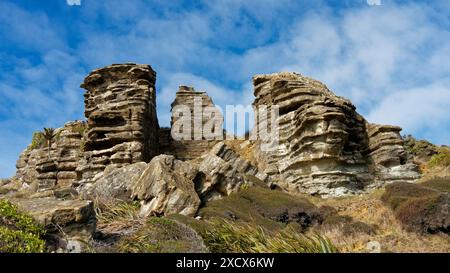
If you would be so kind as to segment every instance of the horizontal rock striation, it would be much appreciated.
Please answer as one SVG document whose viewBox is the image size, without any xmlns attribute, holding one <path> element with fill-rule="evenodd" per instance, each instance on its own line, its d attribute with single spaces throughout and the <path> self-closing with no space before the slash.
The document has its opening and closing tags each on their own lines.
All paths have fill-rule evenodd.
<svg viewBox="0 0 450 273">
<path fill-rule="evenodd" d="M 256 98 L 254 103 L 254 107 L 265 106 L 272 107 L 279 106 L 278 129 L 271 131 L 269 139 L 274 139 L 278 133 L 279 137 L 278 142 L 271 151 L 260 151 L 262 162 L 261 166 L 270 174 L 275 176 L 285 189 L 323 195 L 337 194 L 361 190 L 370 178 L 366 156 L 367 152 L 368 139 L 365 126 L 365 120 L 356 111 L 350 101 L 335 95 L 323 84 L 315 80 L 293 73 L 277 73 L 268 75 L 258 75 L 253 78 L 255 88 L 254 93 Z M 257 119 L 256 124 L 261 127 L 271 124 L 272 120 Z"/>
<path fill-rule="evenodd" d="M 382 125 L 374 124 L 367 124 L 367 130 L 369 138 L 369 146 L 370 156 L 375 166 L 375 173 L 378 180 L 376 184 L 383 184 L 398 181 L 408 182 L 413 181 L 419 178 L 419 171 L 417 165 L 408 161 L 408 155 L 405 149 L 403 140 L 400 134 L 401 128 L 397 126 Z"/>
<path fill-rule="evenodd" d="M 27 148 L 20 156 L 16 164 L 17 170 L 15 177 L 22 183 L 29 185 L 34 183 L 37 190 L 41 191 L 55 188 L 56 187 L 64 187 L 69 186 L 77 180 L 77 176 L 76 169 L 79 161 L 82 157 L 82 139 L 86 124 L 80 120 L 66 123 L 63 127 L 56 130 L 56 136 L 49 150 L 42 136 L 39 136 L 40 133 L 35 133 L 34 139 L 34 143 Z"/>
<path fill-rule="evenodd" d="M 77 170 L 84 181 L 92 181 L 93 177 L 104 169 L 107 165 L 121 166 L 141 161 L 149 161 L 154 156 L 158 154 L 159 127 L 156 114 L 155 87 L 156 74 L 149 65 L 127 64 L 110 66 L 92 71 L 81 86 L 86 89 L 85 98 L 85 115 L 87 119 L 87 128 L 84 140 L 84 159 Z"/>
<path fill-rule="evenodd" d="M 223 118 L 220 112 L 215 106 L 211 98 L 204 92 L 197 91 L 192 87 L 184 86 L 180 86 L 173 103 L 171 104 L 172 108 L 171 129 L 164 129 L 160 131 L 161 153 L 174 155 L 178 160 L 189 160 L 197 158 L 209 150 L 219 141 L 223 139 Z M 174 138 L 174 134 L 185 134 Z M 185 123 L 185 126 L 180 125 Z"/>
</svg>

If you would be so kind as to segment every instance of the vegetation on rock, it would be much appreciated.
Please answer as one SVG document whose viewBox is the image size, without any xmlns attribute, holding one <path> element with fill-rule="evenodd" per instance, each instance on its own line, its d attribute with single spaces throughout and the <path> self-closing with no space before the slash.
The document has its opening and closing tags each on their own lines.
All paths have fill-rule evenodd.
<svg viewBox="0 0 450 273">
<path fill-rule="evenodd" d="M 42 132 L 41 132 L 38 131 L 33 133 L 31 144 L 28 146 L 27 150 L 29 151 L 40 148 L 43 148 L 45 144 L 45 139 L 43 136 Z"/>
<path fill-rule="evenodd" d="M 450 165 L 450 149 L 446 148 L 441 148 L 437 154 L 433 155 L 428 163 L 428 165 L 430 168 L 437 167 L 449 167 Z"/>
</svg>

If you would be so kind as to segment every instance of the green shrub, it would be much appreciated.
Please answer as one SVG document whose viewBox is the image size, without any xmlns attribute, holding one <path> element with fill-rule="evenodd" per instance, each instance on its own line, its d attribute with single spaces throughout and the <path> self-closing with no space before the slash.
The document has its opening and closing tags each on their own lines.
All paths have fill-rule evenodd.
<svg viewBox="0 0 450 273">
<path fill-rule="evenodd" d="M 246 222 L 251 222 L 270 230 L 277 230 L 283 228 L 289 223 L 295 222 L 300 224 L 303 229 L 321 221 L 321 217 L 317 207 L 304 198 L 297 196 L 293 196 L 280 191 L 257 187 L 248 187 L 219 200 L 215 200 L 210 202 L 198 212 L 203 219 L 223 218 L 231 220 L 240 220 Z"/>
<path fill-rule="evenodd" d="M 45 241 L 41 239 L 45 232 L 42 226 L 36 223 L 33 218 L 24 213 L 16 206 L 6 200 L 0 200 L 0 252 L 20 253 L 41 252 L 45 251 Z"/>
<path fill-rule="evenodd" d="M 446 167 L 450 166 L 450 152 L 447 150 L 442 149 L 438 154 L 433 155 L 428 163 L 428 165 L 430 168 L 437 167 Z"/>
<path fill-rule="evenodd" d="M 38 131 L 33 133 L 32 140 L 31 144 L 29 145 L 27 149 L 30 151 L 36 149 L 42 148 L 45 147 L 46 141 L 42 133 Z"/>
</svg>

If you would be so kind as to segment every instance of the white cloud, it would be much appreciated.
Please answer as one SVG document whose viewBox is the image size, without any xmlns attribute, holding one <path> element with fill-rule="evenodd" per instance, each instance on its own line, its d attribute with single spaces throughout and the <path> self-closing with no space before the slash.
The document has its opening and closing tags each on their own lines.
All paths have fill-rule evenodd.
<svg viewBox="0 0 450 273">
<path fill-rule="evenodd" d="M 450 134 L 449 133 L 450 117 L 449 113 L 450 105 L 450 93 L 448 87 L 450 82 L 444 83 L 437 83 L 430 85 L 407 90 L 400 90 L 385 97 L 375 108 L 371 110 L 367 118 L 371 122 L 389 124 L 398 124 L 402 125 L 405 133 L 420 132 L 428 136 L 429 140 L 435 141 L 436 143 L 443 144 L 448 143 Z"/>
</svg>

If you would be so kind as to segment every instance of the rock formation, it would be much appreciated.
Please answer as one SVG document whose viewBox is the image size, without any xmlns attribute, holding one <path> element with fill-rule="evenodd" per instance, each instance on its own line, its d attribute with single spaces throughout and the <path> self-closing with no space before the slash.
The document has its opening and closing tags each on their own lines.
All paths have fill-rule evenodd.
<svg viewBox="0 0 450 273">
<path fill-rule="evenodd" d="M 171 105 L 172 110 L 171 128 L 161 129 L 160 134 L 161 152 L 167 154 L 173 154 L 177 159 L 184 160 L 189 160 L 197 158 L 209 150 L 219 141 L 223 139 L 223 118 L 220 112 L 215 106 L 211 98 L 204 92 L 198 92 L 192 87 L 184 86 L 180 86 L 175 99 Z M 181 139 L 174 139 L 172 134 L 185 133 L 185 138 Z M 205 135 L 206 131 L 212 133 L 211 135 Z M 181 126 L 182 123 L 189 126 Z M 182 122 L 186 119 L 186 123 Z"/>
<path fill-rule="evenodd" d="M 194 216 L 197 211 L 200 204 L 200 200 L 195 191 L 194 185 L 189 177 L 189 172 L 190 168 L 189 163 L 177 160 L 172 155 L 161 155 L 152 159 L 132 190 L 132 197 L 142 200 L 141 215 L 145 216 L 152 215 L 166 215 L 178 213 L 189 216 Z"/>
<path fill-rule="evenodd" d="M 56 248 L 60 247 L 64 249 L 66 244 L 69 242 L 77 241 L 81 247 L 83 242 L 87 242 L 92 237 L 96 227 L 96 219 L 93 202 L 84 200 L 58 200 L 54 198 L 49 197 L 45 198 L 13 199 L 10 201 L 16 204 L 34 218 L 45 227 L 47 233 L 46 237 L 51 237 L 53 247 Z"/>
<path fill-rule="evenodd" d="M 238 155 L 236 152 L 223 142 L 219 142 L 206 154 L 199 159 L 198 172 L 194 180 L 196 190 L 204 202 L 220 198 L 228 195 L 239 190 L 242 185 L 247 184 L 251 184 L 254 179 L 264 180 L 268 177 L 263 173 L 259 172 L 258 169 L 247 160 Z"/>
<path fill-rule="evenodd" d="M 172 106 L 171 128 L 159 128 L 156 112 L 155 86 L 156 74 L 149 65 L 121 64 L 93 70 L 80 86 L 85 88 L 85 114 L 87 122 L 71 122 L 60 129 L 49 153 L 41 139 L 33 140 L 33 144 L 21 155 L 17 163 L 17 174 L 7 189 L 39 191 L 61 198 L 73 198 L 79 192 L 82 198 L 111 198 L 125 200 L 138 199 L 142 204 L 142 215 L 182 214 L 191 216 L 195 215 L 200 205 L 238 191 L 244 186 L 259 183 L 265 186 L 269 185 L 294 193 L 300 192 L 324 196 L 337 196 L 357 193 L 395 181 L 413 181 L 418 178 L 417 166 L 409 162 L 398 127 L 370 124 L 358 113 L 351 102 L 334 94 L 322 83 L 295 73 L 278 73 L 267 75 L 257 75 L 253 78 L 255 99 L 253 106 L 257 112 L 262 106 L 279 111 L 266 116 L 256 115 L 255 126 L 252 135 L 260 138 L 255 141 L 223 141 L 223 116 L 207 94 L 186 86 L 180 86 Z"/>
<path fill-rule="evenodd" d="M 20 156 L 16 164 L 17 170 L 15 178 L 26 185 L 36 184 L 37 190 L 41 191 L 54 188 L 66 187 L 77 181 L 77 177 L 76 170 L 78 162 L 82 156 L 81 145 L 81 140 L 84 133 L 85 123 L 81 121 L 67 122 L 63 127 L 57 130 L 57 136 L 49 150 L 45 146 L 45 142 L 39 133 L 35 134 L 34 139 L 34 143 L 27 148 Z"/>
<path fill-rule="evenodd" d="M 95 70 L 86 78 L 81 86 L 86 89 L 85 98 L 85 115 L 87 119 L 87 127 L 84 139 L 84 160 L 78 168 L 79 178 L 90 183 L 95 175 L 104 170 L 107 165 L 121 166 L 142 161 L 148 161 L 154 156 L 158 154 L 159 127 L 156 115 L 155 87 L 156 74 L 149 65 L 124 64 L 122 65 L 114 65 Z"/>
<path fill-rule="evenodd" d="M 254 104 L 256 108 L 262 105 L 271 107 L 275 105 L 279 107 L 278 130 L 273 130 L 272 134 L 279 134 L 279 144 L 271 151 L 265 152 L 261 150 L 262 167 L 279 181 L 280 185 L 290 191 L 306 192 L 319 195 L 338 194 L 349 191 L 355 191 L 363 189 L 369 178 L 366 157 L 368 140 L 365 125 L 365 120 L 355 111 L 355 107 L 347 100 L 333 94 L 326 86 L 319 82 L 294 73 L 278 73 L 269 75 L 258 75 L 253 78 L 255 89 L 254 93 L 256 98 Z M 266 126 L 263 119 L 259 118 L 255 123 L 261 127 Z"/>
<path fill-rule="evenodd" d="M 281 186 L 289 191 L 295 191 L 326 196 L 333 196 L 358 192 L 362 190 L 376 179 L 381 179 L 385 182 L 398 179 L 407 180 L 417 179 L 418 175 L 411 165 L 406 165 L 404 153 L 398 127 L 370 125 L 356 111 L 355 107 L 350 101 L 335 95 L 322 83 L 295 73 L 276 73 L 268 75 L 257 75 L 253 77 L 255 101 L 253 107 L 266 106 L 270 108 L 278 106 L 279 116 L 273 119 L 269 116 L 257 117 L 256 124 L 257 131 L 274 122 L 278 123 L 277 130 L 270 131 L 261 138 L 275 139 L 279 135 L 278 142 L 270 149 L 257 149 L 259 167 L 267 173 Z M 383 168 L 399 170 L 399 175 L 387 177 Z M 403 176 L 404 170 L 408 172 Z"/>
</svg>

